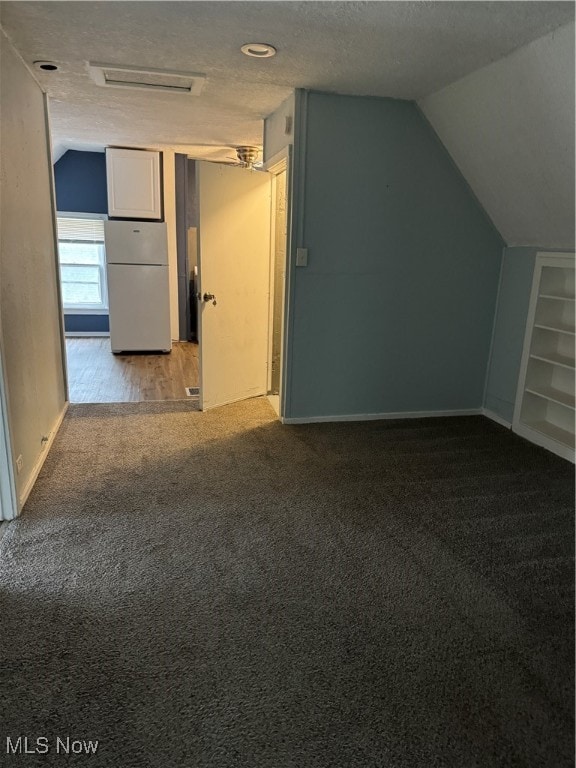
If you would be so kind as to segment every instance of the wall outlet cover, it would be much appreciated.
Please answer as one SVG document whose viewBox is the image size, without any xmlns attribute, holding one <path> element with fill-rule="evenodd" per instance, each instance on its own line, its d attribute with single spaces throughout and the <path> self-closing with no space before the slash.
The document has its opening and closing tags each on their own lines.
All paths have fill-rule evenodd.
<svg viewBox="0 0 576 768">
<path fill-rule="evenodd" d="M 308 248 L 296 248 L 296 267 L 306 267 L 308 264 Z"/>
</svg>

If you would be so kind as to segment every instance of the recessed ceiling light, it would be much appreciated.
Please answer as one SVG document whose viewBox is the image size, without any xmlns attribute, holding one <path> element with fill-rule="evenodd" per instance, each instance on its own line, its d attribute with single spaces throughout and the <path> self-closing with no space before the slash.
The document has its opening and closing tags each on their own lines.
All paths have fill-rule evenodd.
<svg viewBox="0 0 576 768">
<path fill-rule="evenodd" d="M 277 52 L 276 48 L 271 45 L 262 43 L 249 43 L 241 46 L 241 51 L 248 56 L 258 58 L 266 58 L 274 56 Z"/>
<path fill-rule="evenodd" d="M 33 62 L 34 67 L 39 70 L 44 71 L 57 71 L 59 67 L 56 63 L 49 61 L 38 60 Z"/>
</svg>

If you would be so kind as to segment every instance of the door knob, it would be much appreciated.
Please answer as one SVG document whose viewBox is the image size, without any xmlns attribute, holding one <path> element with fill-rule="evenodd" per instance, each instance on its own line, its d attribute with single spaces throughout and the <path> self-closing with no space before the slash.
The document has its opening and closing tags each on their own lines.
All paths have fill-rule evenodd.
<svg viewBox="0 0 576 768">
<path fill-rule="evenodd" d="M 214 294 L 206 293 L 204 293 L 203 297 L 203 301 L 206 302 L 212 301 L 213 305 L 215 306 L 217 302 L 216 303 L 216 298 Z"/>
</svg>

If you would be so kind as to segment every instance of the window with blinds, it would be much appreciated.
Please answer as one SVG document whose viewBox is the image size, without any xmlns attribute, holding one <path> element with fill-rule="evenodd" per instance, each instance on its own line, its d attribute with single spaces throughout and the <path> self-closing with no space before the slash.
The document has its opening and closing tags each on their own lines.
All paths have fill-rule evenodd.
<svg viewBox="0 0 576 768">
<path fill-rule="evenodd" d="M 104 222 L 101 218 L 83 218 L 57 216 L 60 274 L 64 310 L 106 310 L 108 306 L 105 267 Z"/>
</svg>

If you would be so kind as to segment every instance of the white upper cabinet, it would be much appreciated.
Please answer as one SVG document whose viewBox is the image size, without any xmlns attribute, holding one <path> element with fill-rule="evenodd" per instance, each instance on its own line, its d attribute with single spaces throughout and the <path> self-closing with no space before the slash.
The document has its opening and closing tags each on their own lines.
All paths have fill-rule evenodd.
<svg viewBox="0 0 576 768">
<path fill-rule="evenodd" d="M 106 148 L 108 215 L 114 217 L 140 219 L 162 219 L 160 152 L 154 151 L 111 148 Z"/>
</svg>

